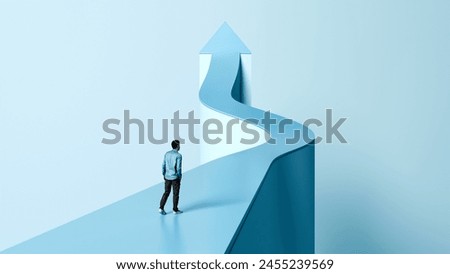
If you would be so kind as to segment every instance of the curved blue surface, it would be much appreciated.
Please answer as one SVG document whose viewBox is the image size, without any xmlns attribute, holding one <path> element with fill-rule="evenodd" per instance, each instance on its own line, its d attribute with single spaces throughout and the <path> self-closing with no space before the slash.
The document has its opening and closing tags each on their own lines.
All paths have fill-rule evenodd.
<svg viewBox="0 0 450 274">
<path fill-rule="evenodd" d="M 269 133 L 271 140 L 267 143 L 248 151 L 254 156 L 251 162 L 241 162 L 245 165 L 260 165 L 268 168 L 262 181 L 259 181 L 260 176 L 254 176 L 252 184 L 260 184 L 246 213 L 227 250 L 230 253 L 314 253 L 314 134 L 306 127 L 289 119 L 292 124 L 281 129 L 280 125 L 287 119 L 277 114 L 270 114 L 270 119 L 275 119 L 269 127 L 263 124 L 264 111 L 244 104 L 240 102 L 241 86 L 240 54 L 250 54 L 248 49 L 225 22 L 200 53 L 212 54 L 211 62 L 207 76 L 200 90 L 200 98 L 203 104 L 219 112 L 244 120 L 251 120 L 257 126 Z M 290 139 L 294 137 L 297 131 L 302 138 L 293 144 L 288 144 Z"/>
<path fill-rule="evenodd" d="M 272 114 L 272 118 L 276 119 L 276 124 L 266 129 L 276 144 L 265 144 L 209 162 L 184 174 L 181 188 L 180 205 L 185 214 L 160 216 L 156 211 L 164 186 L 159 184 L 8 249 L 1 253 L 314 253 L 314 141 L 301 141 L 288 145 L 285 138 L 292 138 L 296 129 L 312 138 L 313 134 L 299 123 L 294 122 L 285 128 L 284 132 L 278 132 L 277 126 L 284 118 L 280 116 Z M 263 111 L 240 103 L 241 83 L 240 54 L 250 54 L 248 49 L 225 23 L 200 52 L 212 54 L 210 68 L 200 91 L 200 101 L 211 109 L 241 119 L 256 119 L 255 124 L 262 128 Z"/>
</svg>

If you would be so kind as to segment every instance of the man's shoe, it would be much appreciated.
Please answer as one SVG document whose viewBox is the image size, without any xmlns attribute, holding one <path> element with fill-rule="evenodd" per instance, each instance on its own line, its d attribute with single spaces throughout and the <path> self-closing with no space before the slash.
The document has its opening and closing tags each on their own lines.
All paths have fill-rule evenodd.
<svg viewBox="0 0 450 274">
<path fill-rule="evenodd" d="M 183 213 L 183 211 L 179 210 L 175 211 L 174 210 L 174 214 L 179 214 Z"/>
<path fill-rule="evenodd" d="M 166 213 L 164 209 L 159 209 L 159 213 L 162 215 L 166 215 Z"/>
</svg>

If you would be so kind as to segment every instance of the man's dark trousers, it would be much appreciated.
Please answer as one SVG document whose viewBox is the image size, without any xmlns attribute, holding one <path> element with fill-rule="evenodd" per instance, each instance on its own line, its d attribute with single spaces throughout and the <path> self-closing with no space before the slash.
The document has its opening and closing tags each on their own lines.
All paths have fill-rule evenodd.
<svg viewBox="0 0 450 274">
<path fill-rule="evenodd" d="M 173 211 L 178 211 L 179 192 L 180 190 L 181 181 L 180 179 L 176 179 L 172 180 L 165 179 L 165 191 L 161 199 L 160 204 L 160 209 L 163 209 L 170 194 L 172 186 L 173 186 Z"/>
</svg>

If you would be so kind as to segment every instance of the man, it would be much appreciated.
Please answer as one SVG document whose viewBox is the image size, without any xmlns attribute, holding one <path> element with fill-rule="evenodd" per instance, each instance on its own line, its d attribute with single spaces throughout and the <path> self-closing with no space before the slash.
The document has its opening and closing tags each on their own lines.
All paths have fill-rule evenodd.
<svg viewBox="0 0 450 274">
<path fill-rule="evenodd" d="M 165 182 L 165 191 L 161 199 L 159 211 L 161 215 L 166 215 L 164 208 L 166 202 L 170 194 L 172 186 L 173 188 L 173 210 L 174 214 L 179 214 L 184 212 L 178 209 L 179 193 L 180 189 L 180 185 L 182 174 L 182 155 L 178 152 L 180 149 L 180 140 L 175 140 L 171 142 L 172 149 L 165 154 L 162 166 L 162 172 Z"/>
</svg>

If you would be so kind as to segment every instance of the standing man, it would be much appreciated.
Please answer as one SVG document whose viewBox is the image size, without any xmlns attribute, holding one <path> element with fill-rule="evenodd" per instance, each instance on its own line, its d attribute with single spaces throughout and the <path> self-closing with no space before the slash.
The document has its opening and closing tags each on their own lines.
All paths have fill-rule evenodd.
<svg viewBox="0 0 450 274">
<path fill-rule="evenodd" d="M 166 215 L 164 208 L 166 201 L 170 194 L 173 185 L 173 210 L 174 214 L 179 214 L 184 212 L 178 209 L 179 193 L 180 189 L 180 185 L 182 174 L 182 155 L 178 152 L 180 149 L 180 140 L 175 140 L 171 142 L 172 150 L 166 152 L 162 166 L 162 172 L 165 182 L 165 191 L 161 199 L 159 211 L 161 215 Z"/>
</svg>

